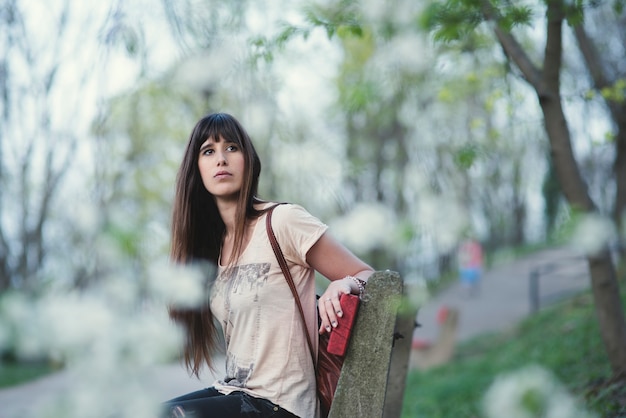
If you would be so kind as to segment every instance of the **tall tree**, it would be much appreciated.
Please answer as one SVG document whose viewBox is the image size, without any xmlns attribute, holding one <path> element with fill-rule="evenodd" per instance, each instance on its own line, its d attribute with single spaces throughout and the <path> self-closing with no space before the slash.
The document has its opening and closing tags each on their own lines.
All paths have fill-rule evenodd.
<svg viewBox="0 0 626 418">
<path fill-rule="evenodd" d="M 626 3 L 622 0 L 613 2 L 613 9 L 598 7 L 587 7 L 586 13 L 583 5 L 574 10 L 572 26 L 576 41 L 587 68 L 594 89 L 604 101 L 613 122 L 615 153 L 613 168 L 615 188 L 612 216 L 619 230 L 623 230 L 626 225 L 626 68 L 623 64 L 626 54 L 626 14 L 624 10 Z M 621 253 L 622 263 L 626 263 L 626 245 L 621 245 Z"/>
<path fill-rule="evenodd" d="M 0 290 L 15 286 L 29 287 L 43 264 L 47 251 L 45 226 L 51 214 L 53 199 L 66 172 L 75 149 L 76 139 L 71 132 L 64 132 L 54 124 L 52 113 L 52 96 L 57 88 L 65 51 L 60 41 L 67 33 L 68 3 L 57 15 L 57 39 L 43 48 L 24 12 L 22 2 L 15 0 L 4 0 L 0 6 L 0 24 L 4 27 L 0 40 L 4 52 L 0 58 L 1 86 L 0 167 Z"/>
<path fill-rule="evenodd" d="M 472 0 L 458 1 L 452 0 L 433 2 L 428 15 L 432 30 L 440 40 L 451 41 L 462 38 L 464 34 L 476 30 L 483 21 L 490 24 L 494 34 L 509 59 L 535 93 L 544 117 L 544 124 L 549 141 L 552 160 L 562 190 L 571 207 L 584 213 L 595 213 L 598 209 L 590 194 L 573 151 L 571 132 L 564 109 L 561 83 L 563 52 L 563 29 L 565 21 L 573 24 L 580 44 L 588 47 L 590 43 L 582 28 L 586 2 L 568 2 L 560 0 L 546 0 L 545 5 L 545 44 L 543 58 L 539 66 L 532 57 L 532 53 L 525 49 L 512 30 L 515 25 L 530 24 L 532 10 L 526 6 L 505 2 L 482 0 Z M 614 373 L 622 376 L 626 371 L 626 323 L 619 293 L 619 286 L 608 246 L 606 244 L 602 249 L 587 256 L 588 260 L 595 303 L 601 333 L 608 357 Z M 616 149 L 615 180 L 618 188 L 616 206 L 620 205 L 621 193 L 620 189 L 626 180 L 621 163 L 625 139 L 618 134 Z M 587 59 L 590 71 L 599 87 L 606 86 L 608 81 L 594 74 L 599 71 L 595 64 L 598 56 Z M 612 115 L 619 118 L 617 125 L 623 124 L 624 108 L 617 103 L 610 103 Z"/>
<path fill-rule="evenodd" d="M 67 202 L 81 200 L 75 196 L 64 202 L 58 197 L 69 189 L 82 190 L 85 184 L 68 175 L 73 170 L 79 170 L 86 142 L 82 139 L 88 128 L 88 120 L 94 115 L 89 113 L 95 102 L 93 80 L 100 67 L 97 33 L 108 19 L 107 8 L 85 9 L 79 4 L 69 1 L 46 3 L 35 3 L 16 0 L 0 0 L 0 51 L 0 173 L 0 292 L 10 287 L 36 289 L 43 277 L 50 278 L 50 271 L 65 275 L 75 249 L 73 238 L 78 232 L 79 214 Z M 58 260 L 54 268 L 49 265 L 52 259 Z"/>
</svg>

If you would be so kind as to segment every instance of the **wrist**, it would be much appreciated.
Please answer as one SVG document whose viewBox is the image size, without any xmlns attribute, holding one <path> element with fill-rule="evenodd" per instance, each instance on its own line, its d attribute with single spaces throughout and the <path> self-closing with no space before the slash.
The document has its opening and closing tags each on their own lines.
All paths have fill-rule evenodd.
<svg viewBox="0 0 626 418">
<path fill-rule="evenodd" d="M 356 289 L 360 299 L 364 299 L 363 298 L 365 291 L 365 286 L 367 282 L 354 276 L 347 275 L 349 276 L 345 276 L 343 280 L 347 280 L 350 282 L 350 286 L 352 293 L 356 293 L 352 290 Z"/>
</svg>

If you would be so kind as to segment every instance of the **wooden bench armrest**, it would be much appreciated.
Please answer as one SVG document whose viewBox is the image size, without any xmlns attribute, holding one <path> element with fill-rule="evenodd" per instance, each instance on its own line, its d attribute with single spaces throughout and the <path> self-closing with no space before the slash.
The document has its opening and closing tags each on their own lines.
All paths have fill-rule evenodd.
<svg viewBox="0 0 626 418">
<path fill-rule="evenodd" d="M 329 418 L 363 417 L 383 417 L 388 376 L 390 365 L 398 308 L 401 302 L 403 283 L 398 273 L 389 271 L 375 272 L 370 278 L 366 287 L 368 298 L 367 302 L 361 303 L 341 374 L 330 413 Z M 405 337 L 411 339 L 410 335 Z"/>
</svg>

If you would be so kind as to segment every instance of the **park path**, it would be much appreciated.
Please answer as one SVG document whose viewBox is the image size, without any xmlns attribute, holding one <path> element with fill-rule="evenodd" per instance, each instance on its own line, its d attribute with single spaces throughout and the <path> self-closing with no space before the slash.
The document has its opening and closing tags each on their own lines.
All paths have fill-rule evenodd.
<svg viewBox="0 0 626 418">
<path fill-rule="evenodd" d="M 542 304 L 547 304 L 559 298 L 587 288 L 589 283 L 584 260 L 567 248 L 558 248 L 539 252 L 522 258 L 498 264 L 485 273 L 479 294 L 470 297 L 459 284 L 455 283 L 427 302 L 418 312 L 418 321 L 422 326 L 415 331 L 415 337 L 424 340 L 435 339 L 438 331 L 436 321 L 437 311 L 442 307 L 457 308 L 460 313 L 459 331 L 458 338 L 462 341 L 487 332 L 497 332 L 507 329 L 529 314 L 531 309 L 528 289 L 530 272 L 535 268 L 557 262 L 563 265 L 556 274 L 544 277 L 540 282 Z M 32 410 L 71 387 L 72 380 L 68 372 L 59 372 L 22 385 L 0 390 L 0 418 L 29 418 L 32 414 Z M 202 381 L 189 377 L 186 371 L 178 364 L 160 366 L 154 370 L 150 383 L 156 398 L 164 400 L 208 386 L 214 381 L 214 376 L 205 376 Z"/>
<path fill-rule="evenodd" d="M 417 321 L 421 326 L 413 333 L 416 340 L 433 341 L 438 334 L 437 313 L 442 307 L 453 308 L 459 310 L 458 340 L 462 342 L 484 333 L 497 332 L 506 330 L 530 314 L 532 310 L 532 306 L 529 288 L 531 272 L 536 269 L 546 270 L 550 267 L 557 267 L 549 274 L 541 275 L 539 281 L 539 298 L 540 306 L 546 306 L 560 299 L 589 288 L 590 284 L 587 265 L 584 257 L 570 249 L 564 247 L 540 251 L 508 262 L 500 262 L 486 271 L 482 278 L 479 290 L 476 294 L 470 295 L 459 282 L 453 284 L 430 300 L 418 311 Z"/>
<path fill-rule="evenodd" d="M 33 412 L 46 404 L 55 397 L 73 389 L 73 380 L 70 374 L 64 370 L 21 385 L 0 390 L 0 418 L 30 418 L 37 415 Z M 154 399 L 162 401 L 193 391 L 208 387 L 215 381 L 214 374 L 206 373 L 200 381 L 194 377 L 190 377 L 180 364 L 170 364 L 157 367 L 151 373 L 145 384 L 149 386 Z"/>
</svg>

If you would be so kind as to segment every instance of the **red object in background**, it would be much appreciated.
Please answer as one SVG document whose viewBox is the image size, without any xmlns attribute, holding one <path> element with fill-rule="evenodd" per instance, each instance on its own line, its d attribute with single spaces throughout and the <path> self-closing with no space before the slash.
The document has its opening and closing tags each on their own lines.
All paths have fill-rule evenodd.
<svg viewBox="0 0 626 418">
<path fill-rule="evenodd" d="M 433 344 L 431 341 L 428 341 L 414 337 L 412 340 L 412 350 L 423 350 L 430 349 Z M 445 323 L 450 313 L 450 308 L 443 306 L 438 309 L 436 319 L 438 325 L 441 326 Z"/>
<path fill-rule="evenodd" d="M 332 354 L 344 356 L 347 349 L 352 328 L 355 320 L 359 305 L 359 297 L 351 294 L 343 294 L 340 298 L 340 302 L 343 314 L 343 316 L 338 318 L 338 326 L 331 331 L 328 343 L 327 351 Z"/>
<path fill-rule="evenodd" d="M 437 315 L 437 322 L 440 326 L 441 325 L 445 322 L 449 314 L 449 308 L 443 306 L 438 310 Z"/>
</svg>

